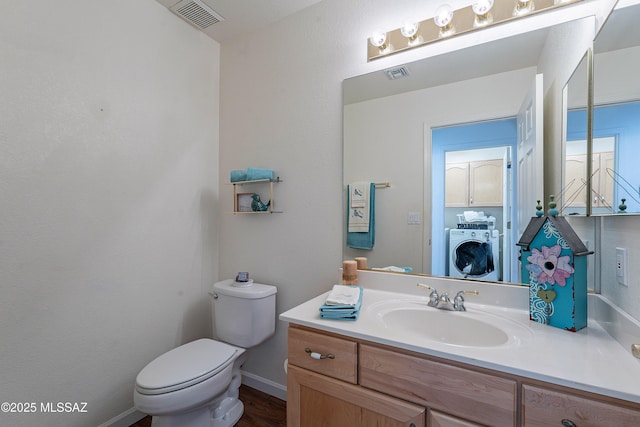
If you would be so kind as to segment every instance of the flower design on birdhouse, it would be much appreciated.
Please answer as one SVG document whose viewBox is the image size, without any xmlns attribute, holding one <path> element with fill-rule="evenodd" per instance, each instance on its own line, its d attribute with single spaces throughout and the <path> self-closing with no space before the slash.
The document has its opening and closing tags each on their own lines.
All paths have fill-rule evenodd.
<svg viewBox="0 0 640 427">
<path fill-rule="evenodd" d="M 525 268 L 535 275 L 538 283 L 548 283 L 552 285 L 557 283 L 560 286 L 565 286 L 567 278 L 569 278 L 575 269 L 570 265 L 571 256 L 560 256 L 562 247 L 558 244 L 551 247 L 542 246 L 541 250 L 532 247 L 532 254 L 527 257 L 528 263 Z"/>
</svg>

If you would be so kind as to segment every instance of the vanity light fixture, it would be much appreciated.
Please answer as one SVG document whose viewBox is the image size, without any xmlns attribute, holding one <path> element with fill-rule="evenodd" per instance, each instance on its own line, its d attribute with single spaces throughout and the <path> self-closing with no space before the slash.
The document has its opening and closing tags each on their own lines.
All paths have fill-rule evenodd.
<svg viewBox="0 0 640 427">
<path fill-rule="evenodd" d="M 371 35 L 367 43 L 367 60 L 369 61 L 459 35 L 519 19 L 525 19 L 530 15 L 567 6 L 584 0 L 471 0 L 472 4 L 455 10 L 449 4 L 441 4 L 435 11 L 433 16 L 422 21 L 410 20 L 405 20 L 400 27 L 390 31 L 378 31 Z"/>
<path fill-rule="evenodd" d="M 534 10 L 535 6 L 533 0 L 516 0 L 516 2 L 513 13 L 513 16 L 520 16 L 528 14 Z M 555 4 L 561 4 L 562 2 L 555 1 Z"/>
<path fill-rule="evenodd" d="M 481 27 L 487 26 L 493 22 L 493 17 L 491 13 L 491 9 L 494 3 L 494 0 L 477 0 L 472 4 L 472 9 L 475 15 L 473 26 L 476 28 Z"/>
<path fill-rule="evenodd" d="M 439 29 L 438 36 L 440 38 L 444 38 L 455 34 L 455 28 L 452 23 L 453 17 L 454 12 L 451 6 L 447 4 L 441 4 L 436 10 L 434 18 L 434 22 Z"/>
</svg>

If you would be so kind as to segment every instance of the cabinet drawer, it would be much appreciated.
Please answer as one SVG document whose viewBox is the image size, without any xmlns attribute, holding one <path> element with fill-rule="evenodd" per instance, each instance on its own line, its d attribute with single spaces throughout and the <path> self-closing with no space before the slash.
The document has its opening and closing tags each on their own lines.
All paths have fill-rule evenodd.
<svg viewBox="0 0 640 427">
<path fill-rule="evenodd" d="M 567 421 L 563 425 L 563 420 L 571 421 L 578 427 L 600 427 L 604 426 L 631 427 L 640 425 L 640 404 L 634 409 L 603 402 L 585 397 L 577 396 L 528 385 L 523 385 L 523 426 L 530 427 L 548 427 L 570 425 Z"/>
<path fill-rule="evenodd" d="M 359 357 L 359 377 L 361 385 L 411 402 L 416 403 L 478 423 L 495 426 L 516 426 L 517 416 L 517 383 L 511 380 L 440 363 L 418 357 L 401 354 L 361 343 Z"/>
<path fill-rule="evenodd" d="M 354 384 L 357 384 L 357 343 L 344 339 L 320 334 L 305 330 L 290 327 L 288 335 L 288 353 L 289 363 L 300 367 Z M 325 355 L 333 354 L 333 358 L 318 359 L 311 357 L 310 352 Z"/>
<path fill-rule="evenodd" d="M 436 411 L 430 410 L 427 419 L 427 425 L 431 427 L 482 427 L 481 425 L 465 421 L 447 414 L 441 413 Z"/>
</svg>

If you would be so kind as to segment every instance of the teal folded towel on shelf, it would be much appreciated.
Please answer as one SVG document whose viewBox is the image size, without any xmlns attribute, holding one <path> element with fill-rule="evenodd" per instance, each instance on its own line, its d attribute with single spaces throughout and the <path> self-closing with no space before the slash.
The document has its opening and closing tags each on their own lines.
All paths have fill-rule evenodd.
<svg viewBox="0 0 640 427">
<path fill-rule="evenodd" d="M 254 168 L 248 168 L 247 171 L 247 180 L 256 180 L 269 179 L 273 179 L 274 174 L 273 170 L 268 169 Z"/>
<path fill-rule="evenodd" d="M 334 285 L 325 302 L 319 309 L 321 318 L 325 319 L 346 320 L 357 320 L 362 303 L 363 293 L 363 288 L 359 286 L 354 286 Z"/>
<path fill-rule="evenodd" d="M 247 179 L 247 172 L 244 170 L 232 170 L 230 173 L 230 181 L 233 182 L 237 182 L 246 181 Z"/>
</svg>

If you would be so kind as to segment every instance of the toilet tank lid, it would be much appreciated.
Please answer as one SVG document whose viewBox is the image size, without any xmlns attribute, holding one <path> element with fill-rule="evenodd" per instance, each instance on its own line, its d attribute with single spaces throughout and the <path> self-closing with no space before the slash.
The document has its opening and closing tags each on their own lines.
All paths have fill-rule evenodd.
<svg viewBox="0 0 640 427">
<path fill-rule="evenodd" d="M 277 292 L 277 288 L 274 286 L 256 283 L 255 282 L 248 286 L 237 286 L 235 280 L 231 279 L 218 282 L 213 285 L 213 292 L 229 296 L 250 299 L 258 299 L 270 296 Z"/>
</svg>

